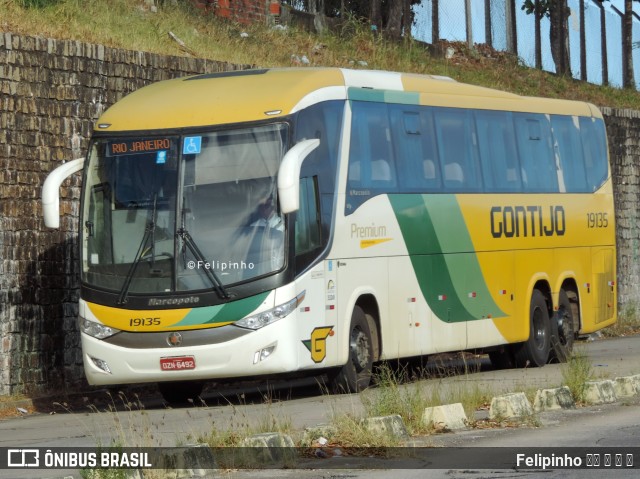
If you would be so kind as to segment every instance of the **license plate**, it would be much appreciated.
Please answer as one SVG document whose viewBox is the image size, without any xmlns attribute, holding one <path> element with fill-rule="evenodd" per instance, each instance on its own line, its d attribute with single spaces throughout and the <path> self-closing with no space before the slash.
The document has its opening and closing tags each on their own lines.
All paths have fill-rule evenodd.
<svg viewBox="0 0 640 479">
<path fill-rule="evenodd" d="M 195 358 L 192 356 L 181 356 L 179 357 L 166 357 L 160 358 L 160 367 L 162 371 L 190 370 L 195 369 Z"/>
</svg>

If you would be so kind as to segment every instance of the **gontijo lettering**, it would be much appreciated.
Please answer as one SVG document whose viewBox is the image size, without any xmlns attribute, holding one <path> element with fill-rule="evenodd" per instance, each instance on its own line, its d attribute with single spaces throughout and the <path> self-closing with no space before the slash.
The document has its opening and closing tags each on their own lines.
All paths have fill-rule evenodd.
<svg viewBox="0 0 640 479">
<path fill-rule="evenodd" d="M 541 206 L 493 206 L 490 211 L 491 233 L 494 238 L 506 237 L 551 236 L 564 236 L 566 228 L 565 212 L 563 206 L 549 206 L 548 211 Z"/>
</svg>

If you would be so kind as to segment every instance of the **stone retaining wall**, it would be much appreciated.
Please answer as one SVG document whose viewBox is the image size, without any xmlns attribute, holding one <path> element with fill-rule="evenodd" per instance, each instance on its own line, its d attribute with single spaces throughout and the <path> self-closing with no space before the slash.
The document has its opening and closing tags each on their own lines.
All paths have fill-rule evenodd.
<svg viewBox="0 0 640 479">
<path fill-rule="evenodd" d="M 46 175 L 65 160 L 83 157 L 95 121 L 104 110 L 127 94 L 152 82 L 197 73 L 233 70 L 242 67 L 222 62 L 121 50 L 75 41 L 67 41 L 0 33 L 0 394 L 18 393 L 37 394 L 45 390 L 75 388 L 84 383 L 76 322 L 78 294 L 77 219 L 79 204 L 79 174 L 66 182 L 61 194 L 61 227 L 57 232 L 44 229 L 40 201 L 41 188 Z"/>
<path fill-rule="evenodd" d="M 78 294 L 77 222 L 79 189 L 78 175 L 66 183 L 62 191 L 61 205 L 62 217 L 60 230 L 52 231 L 44 229 L 39 198 L 42 184 L 47 174 L 63 161 L 83 156 L 94 122 L 105 109 L 128 93 L 152 82 L 197 73 L 233 70 L 242 67 L 220 62 L 121 50 L 75 41 L 63 41 L 0 32 L 0 394 L 25 393 L 34 395 L 46 390 L 63 389 L 73 390 L 84 385 L 79 339 L 76 323 Z M 604 109 L 608 130 L 616 199 L 618 235 L 618 276 L 619 304 L 623 308 L 640 303 L 640 264 L 638 260 L 639 224 L 640 111 Z"/>
</svg>

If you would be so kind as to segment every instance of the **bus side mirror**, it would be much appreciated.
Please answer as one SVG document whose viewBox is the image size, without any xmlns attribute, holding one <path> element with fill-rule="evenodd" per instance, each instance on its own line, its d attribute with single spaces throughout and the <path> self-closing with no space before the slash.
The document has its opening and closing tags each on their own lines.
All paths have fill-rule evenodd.
<svg viewBox="0 0 640 479">
<path fill-rule="evenodd" d="M 84 158 L 80 158 L 65 163 L 53 170 L 47 177 L 42 188 L 42 201 L 44 222 L 46 227 L 51 228 L 59 228 L 60 221 L 59 200 L 59 190 L 62 183 L 65 179 L 83 168 Z"/>
<path fill-rule="evenodd" d="M 320 139 L 311 139 L 301 141 L 291 148 L 285 155 L 278 171 L 278 191 L 281 210 L 283 214 L 294 212 L 299 209 L 299 180 L 302 163 L 308 155 L 320 145 Z"/>
</svg>

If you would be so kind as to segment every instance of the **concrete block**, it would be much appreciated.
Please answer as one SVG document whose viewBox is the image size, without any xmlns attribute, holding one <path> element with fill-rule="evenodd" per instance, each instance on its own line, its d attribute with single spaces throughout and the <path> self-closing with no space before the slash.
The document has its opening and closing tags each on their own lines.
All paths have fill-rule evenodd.
<svg viewBox="0 0 640 479">
<path fill-rule="evenodd" d="M 229 457 L 225 457 L 225 467 L 231 466 L 240 468 L 244 467 L 269 466 L 290 467 L 296 463 L 297 455 L 294 442 L 289 435 L 281 433 L 262 433 L 245 438 L 241 443 L 240 454 L 235 454 L 234 450 L 229 453 L 233 456 L 233 464 L 229 464 Z M 234 448 L 227 448 L 226 455 L 228 450 Z"/>
<path fill-rule="evenodd" d="M 618 398 L 628 397 L 632 397 L 638 394 L 639 392 L 637 387 L 637 383 L 633 376 L 629 376 L 627 377 L 616 377 L 613 382 L 614 389 L 615 393 Z"/>
<path fill-rule="evenodd" d="M 535 412 L 564 409 L 571 409 L 575 408 L 575 402 L 568 387 L 564 386 L 564 387 L 549 389 L 542 389 L 537 391 L 533 407 Z"/>
<path fill-rule="evenodd" d="M 426 408 L 423 414 L 422 422 L 425 426 L 429 427 L 433 426 L 440 427 L 442 426 L 447 429 L 451 430 L 462 429 L 466 428 L 468 419 L 461 403 L 456 403 L 454 404 L 443 405 L 439 406 Z"/>
<path fill-rule="evenodd" d="M 200 477 L 212 477 L 212 472 L 218 468 L 212 449 L 207 444 L 199 444 L 184 447 L 169 449 L 156 457 L 154 467 L 164 472 L 165 476 L 174 479 L 182 479 Z M 130 479 L 137 479 L 142 476 L 126 476 Z"/>
<path fill-rule="evenodd" d="M 404 423 L 400 415 L 391 415 L 387 416 L 367 418 L 362 421 L 363 426 L 369 431 L 373 433 L 399 438 L 408 438 L 409 436 Z"/>
<path fill-rule="evenodd" d="M 312 445 L 318 441 L 322 437 L 329 440 L 337 434 L 337 429 L 334 425 L 326 424 L 319 424 L 315 426 L 309 427 L 304 429 L 303 437 L 301 441 L 301 446 L 307 447 Z"/>
<path fill-rule="evenodd" d="M 493 398 L 491 403 L 489 415 L 490 419 L 499 419 L 519 418 L 529 416 L 533 414 L 533 410 L 531 404 L 524 393 L 520 392 L 498 396 Z"/>
<path fill-rule="evenodd" d="M 630 376 L 629 377 L 635 386 L 636 394 L 640 395 L 640 374 L 636 375 Z"/>
<path fill-rule="evenodd" d="M 614 381 L 608 380 L 602 381 L 589 381 L 585 383 L 584 400 L 587 404 L 601 404 L 612 403 L 617 400 L 616 394 L 614 388 Z"/>
</svg>

